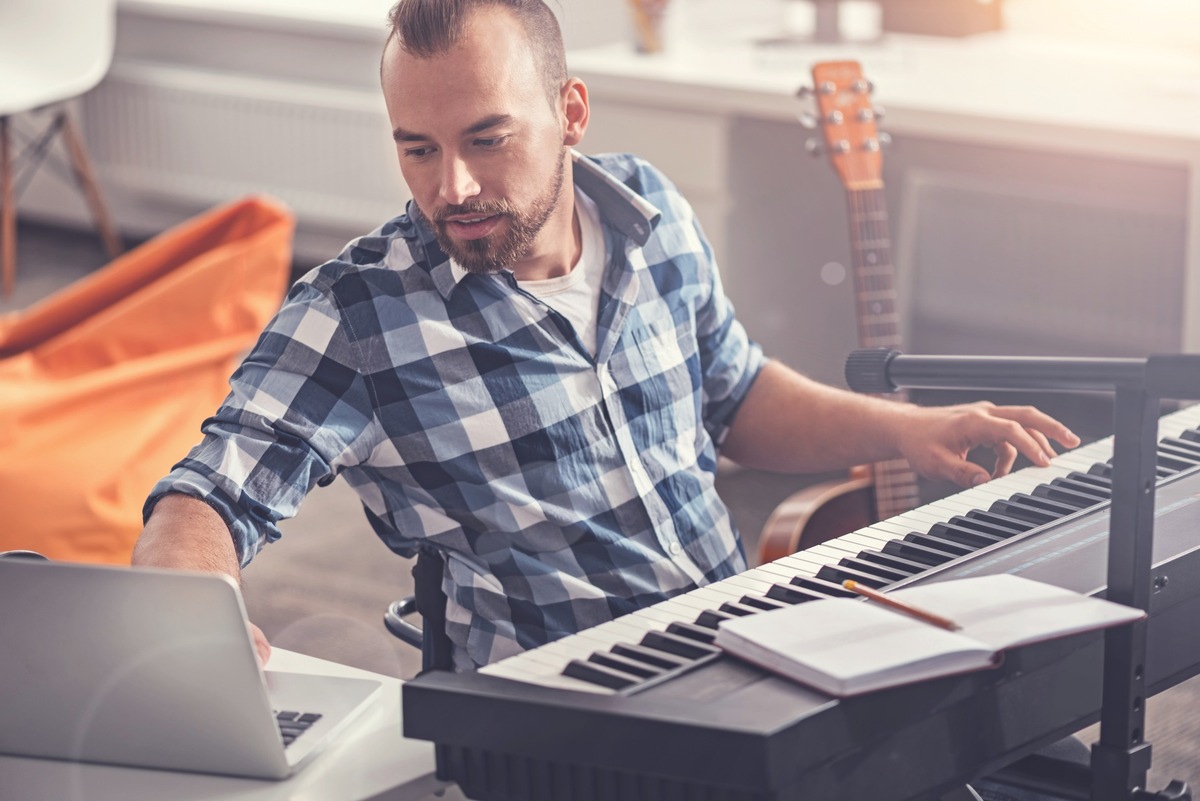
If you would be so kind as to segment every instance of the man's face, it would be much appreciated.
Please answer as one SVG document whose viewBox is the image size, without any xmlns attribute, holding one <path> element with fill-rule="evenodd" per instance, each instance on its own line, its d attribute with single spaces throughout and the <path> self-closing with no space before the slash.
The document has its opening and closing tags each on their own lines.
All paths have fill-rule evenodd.
<svg viewBox="0 0 1200 801">
<path fill-rule="evenodd" d="M 479 273 L 509 268 L 552 244 L 543 242 L 547 223 L 557 215 L 564 181 L 564 130 L 560 109 L 550 105 L 542 77 L 521 26 L 508 12 L 494 7 L 474 12 L 459 42 L 447 52 L 424 60 L 403 52 L 393 40 L 385 50 L 382 72 L 383 89 L 396 142 L 401 169 L 419 211 L 433 229 L 443 250 L 466 270 Z"/>
</svg>

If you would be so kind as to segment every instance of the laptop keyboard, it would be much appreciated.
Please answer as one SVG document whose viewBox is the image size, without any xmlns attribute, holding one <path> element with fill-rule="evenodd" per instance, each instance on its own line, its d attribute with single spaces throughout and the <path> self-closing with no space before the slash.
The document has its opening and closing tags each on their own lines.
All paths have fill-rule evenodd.
<svg viewBox="0 0 1200 801">
<path fill-rule="evenodd" d="M 277 722 L 285 747 L 289 746 L 298 736 L 308 729 L 311 725 L 322 717 L 319 713 L 303 713 L 295 711 L 280 711 L 275 714 Z"/>
</svg>

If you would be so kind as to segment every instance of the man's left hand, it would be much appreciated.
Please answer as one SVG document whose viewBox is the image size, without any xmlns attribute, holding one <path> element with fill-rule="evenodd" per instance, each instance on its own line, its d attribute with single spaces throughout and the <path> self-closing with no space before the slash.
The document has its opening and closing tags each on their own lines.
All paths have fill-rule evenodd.
<svg viewBox="0 0 1200 801">
<path fill-rule="evenodd" d="M 933 479 L 948 480 L 967 488 L 1006 474 L 1010 471 L 1019 452 L 1037 466 L 1046 466 L 1055 455 L 1050 439 L 1070 449 L 1080 445 L 1080 439 L 1060 422 L 1031 406 L 996 406 L 988 401 L 945 407 L 913 407 L 897 437 L 897 445 L 916 472 Z M 967 460 L 968 454 L 977 447 L 988 447 L 995 453 L 995 464 L 990 474 L 986 469 Z"/>
</svg>

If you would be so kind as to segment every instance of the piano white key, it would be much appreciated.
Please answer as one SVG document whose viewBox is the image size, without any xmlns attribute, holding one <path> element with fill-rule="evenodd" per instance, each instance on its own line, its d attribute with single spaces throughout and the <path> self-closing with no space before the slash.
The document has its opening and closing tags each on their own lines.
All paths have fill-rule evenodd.
<svg viewBox="0 0 1200 801">
<path fill-rule="evenodd" d="M 838 558 L 845 556 L 855 556 L 861 548 L 856 547 L 851 544 L 844 541 L 839 537 L 808 549 L 806 552 L 814 555 L 818 555 L 822 558 L 834 561 Z"/>
<path fill-rule="evenodd" d="M 771 563 L 755 568 L 753 572 L 756 578 L 773 583 L 785 581 L 796 575 L 798 571 L 805 571 L 819 569 L 819 567 L 813 568 L 813 563 L 807 553 L 802 551 L 790 556 L 801 556 L 806 558 L 790 561 L 785 564 Z"/>
<path fill-rule="evenodd" d="M 746 572 L 723 580 L 720 584 L 731 587 L 737 587 L 742 589 L 743 593 L 764 594 L 769 588 L 773 582 L 769 582 L 747 576 Z"/>
<path fill-rule="evenodd" d="M 897 516 L 875 524 L 865 529 L 860 529 L 858 533 L 869 536 L 878 541 L 883 541 L 903 536 L 911 531 L 923 528 L 921 524 L 905 524 Z"/>
</svg>

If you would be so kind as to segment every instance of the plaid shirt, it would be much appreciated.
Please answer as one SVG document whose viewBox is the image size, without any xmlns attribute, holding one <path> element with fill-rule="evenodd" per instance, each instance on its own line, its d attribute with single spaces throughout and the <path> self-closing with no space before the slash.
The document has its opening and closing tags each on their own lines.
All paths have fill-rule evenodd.
<svg viewBox="0 0 1200 801">
<path fill-rule="evenodd" d="M 726 508 L 715 493 L 716 450 L 763 362 L 723 294 L 713 255 L 689 206 L 662 174 L 633 156 L 576 157 L 575 182 L 599 207 L 609 256 L 600 297 L 597 356 L 587 353 L 566 318 L 519 287 L 512 274 L 470 275 L 449 260 L 414 213 L 393 219 L 299 281 L 231 381 L 232 393 L 203 427 L 205 438 L 152 490 L 146 513 L 163 493 L 178 492 L 205 499 L 228 523 L 244 566 L 266 542 L 279 538 L 278 521 L 295 513 L 307 491 L 341 474 L 358 493 L 375 532 L 403 556 L 434 548 L 446 558 L 447 627 L 457 668 L 466 669 L 503 658 L 742 571 L 746 563 Z"/>
</svg>

